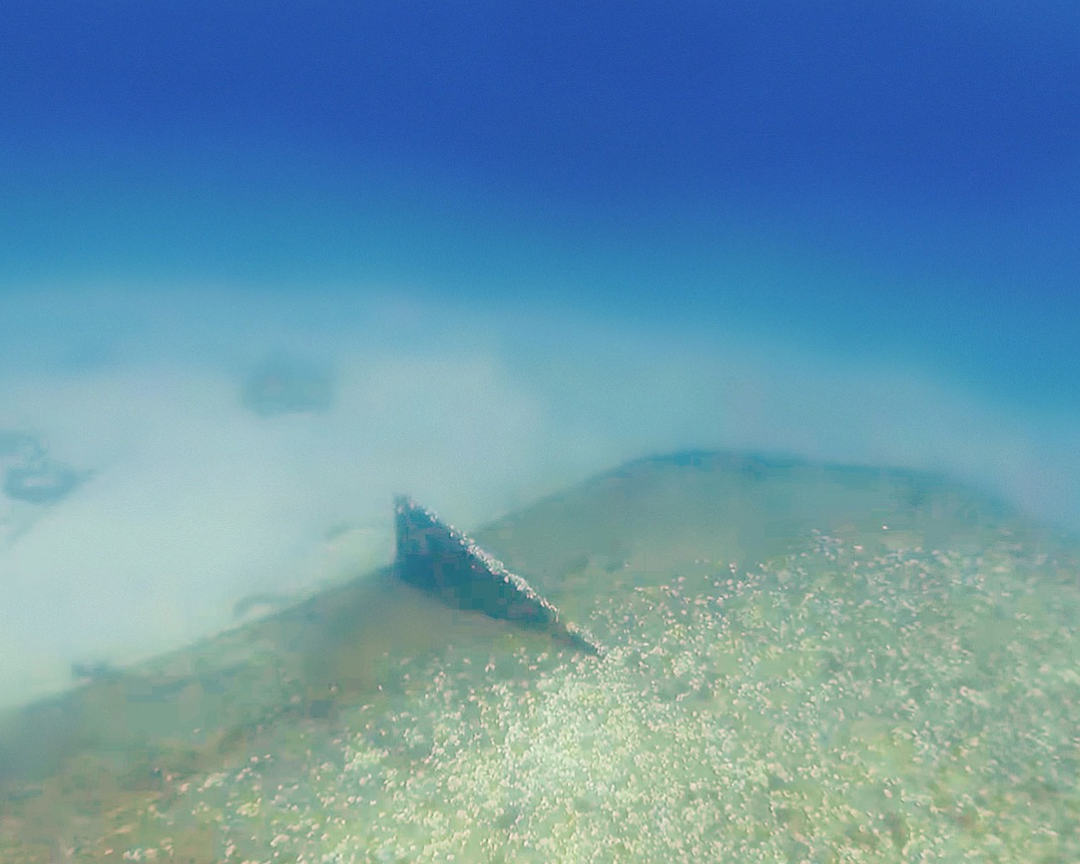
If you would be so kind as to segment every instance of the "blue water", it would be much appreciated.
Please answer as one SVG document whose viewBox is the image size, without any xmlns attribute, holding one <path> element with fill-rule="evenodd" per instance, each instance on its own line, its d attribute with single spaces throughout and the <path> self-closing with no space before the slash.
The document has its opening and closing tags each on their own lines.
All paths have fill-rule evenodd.
<svg viewBox="0 0 1080 864">
<path fill-rule="evenodd" d="M 942 469 L 1003 495 L 1037 517 L 1080 528 L 1080 63 L 1080 6 L 1043 0 L 1015 10 L 1006 3 L 412 3 L 8 2 L 0 33 L 0 424 L 46 436 L 54 453 L 115 483 L 89 487 L 76 558 L 105 585 L 128 554 L 132 580 L 195 533 L 214 536 L 178 560 L 160 584 L 187 596 L 183 575 L 201 560 L 241 570 L 247 551 L 263 568 L 280 542 L 283 575 L 303 534 L 339 519 L 373 520 L 394 491 L 426 492 L 470 527 L 542 492 L 643 452 L 688 447 L 763 447 L 812 456 Z M 342 399 L 331 415 L 280 427 L 229 412 L 245 374 L 275 350 L 335 369 Z M 23 553 L 18 585 L 64 584 L 71 560 Z M 136 524 L 161 499 L 171 507 L 155 524 Z M 103 543 L 120 524 L 132 533 L 126 545 Z M 447 396 L 455 382 L 467 382 L 462 400 Z"/>
<path fill-rule="evenodd" d="M 1071 335 L 1079 307 L 1077 235 L 1080 14 L 1068 4 L 1041 3 L 1021 14 L 1003 4 L 859 3 L 524 4 L 320 3 L 300 11 L 278 4 L 70 3 L 59 11 L 16 1 L 6 11 L 0 77 L 4 84 L 1 280 L 9 288 L 104 278 L 153 287 L 198 280 L 299 290 L 376 281 L 514 303 L 523 285 L 534 299 L 640 321 L 720 318 L 819 350 L 930 362 L 965 382 L 1016 400 L 1075 404 L 1068 391 L 1080 368 Z"/>
</svg>

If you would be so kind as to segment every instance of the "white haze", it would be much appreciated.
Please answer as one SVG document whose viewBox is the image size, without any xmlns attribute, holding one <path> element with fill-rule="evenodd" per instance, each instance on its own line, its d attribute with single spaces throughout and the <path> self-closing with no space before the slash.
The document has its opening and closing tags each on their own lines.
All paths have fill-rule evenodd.
<svg viewBox="0 0 1080 864">
<path fill-rule="evenodd" d="M 29 294 L 7 300 L 8 318 L 0 327 L 0 429 L 24 429 L 44 436 L 51 455 L 96 474 L 68 498 L 47 511 L 24 536 L 0 549 L 0 705 L 16 703 L 64 685 L 73 661 L 125 662 L 178 646 L 229 624 L 234 601 L 253 593 L 302 591 L 385 564 L 391 556 L 391 497 L 408 491 L 466 529 L 628 458 L 689 447 L 765 449 L 821 458 L 942 470 L 1008 498 L 1034 515 L 1080 528 L 1080 436 L 1075 427 L 979 400 L 923 369 L 857 365 L 804 354 L 721 321 L 712 335 L 580 319 L 563 310 L 529 314 L 454 306 L 409 292 L 326 292 L 314 298 L 204 290 L 152 294 L 101 290 Z M 238 391 L 246 374 L 274 352 L 325 364 L 335 372 L 336 403 L 326 414 L 257 417 L 240 403 Z M 343 523 L 358 527 L 336 543 L 326 541 L 326 530 Z"/>
</svg>

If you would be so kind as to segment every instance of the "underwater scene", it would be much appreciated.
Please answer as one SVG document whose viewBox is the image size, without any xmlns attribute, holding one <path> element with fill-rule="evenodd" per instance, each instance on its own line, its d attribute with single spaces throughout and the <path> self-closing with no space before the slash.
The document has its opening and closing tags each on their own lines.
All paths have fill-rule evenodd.
<svg viewBox="0 0 1080 864">
<path fill-rule="evenodd" d="M 1080 72 L 1080 7 L 1040 0 L 1023 7 L 956 2 L 502 3 L 162 3 L 8 1 L 0 28 L 0 834 L 0 863 L 365 864 L 369 862 L 810 862 L 968 862 L 1072 864 L 1080 860 Z"/>
</svg>

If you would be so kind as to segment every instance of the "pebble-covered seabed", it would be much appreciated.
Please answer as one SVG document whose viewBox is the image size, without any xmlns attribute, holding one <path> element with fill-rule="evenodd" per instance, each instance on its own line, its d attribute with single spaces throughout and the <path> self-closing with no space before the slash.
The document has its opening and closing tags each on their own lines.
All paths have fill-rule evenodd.
<svg viewBox="0 0 1080 864">
<path fill-rule="evenodd" d="M 310 720 L 273 724 L 229 770 L 187 778 L 144 808 L 110 812 L 108 832 L 63 839 L 53 860 L 285 862 L 672 862 L 1080 862 L 1080 609 L 1076 572 L 1022 546 L 1000 529 L 975 554 L 917 549 L 869 551 L 849 541 L 817 533 L 803 551 L 742 572 L 723 561 L 685 561 L 671 567 L 663 580 L 615 594 L 586 624 L 608 644 L 602 659 L 532 645 L 506 653 L 456 648 L 422 659 L 404 658 L 377 700 L 351 705 L 331 724 Z M 596 583 L 605 573 L 589 563 L 576 578 Z M 15 844 L 0 860 L 23 861 Z"/>
</svg>

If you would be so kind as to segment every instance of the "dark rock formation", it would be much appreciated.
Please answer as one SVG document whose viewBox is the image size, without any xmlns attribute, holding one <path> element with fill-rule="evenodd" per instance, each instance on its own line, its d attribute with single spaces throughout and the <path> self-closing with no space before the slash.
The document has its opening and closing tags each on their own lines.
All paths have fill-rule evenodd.
<svg viewBox="0 0 1080 864">
<path fill-rule="evenodd" d="M 406 496 L 399 496 L 395 502 L 397 551 L 395 569 L 399 578 L 436 596 L 449 605 L 479 612 L 496 619 L 505 619 L 523 627 L 548 632 L 556 640 L 593 654 L 601 654 L 601 648 L 585 631 L 561 620 L 557 608 L 536 592 L 525 579 L 513 573 L 464 534 L 441 521 L 436 514 Z"/>
</svg>

